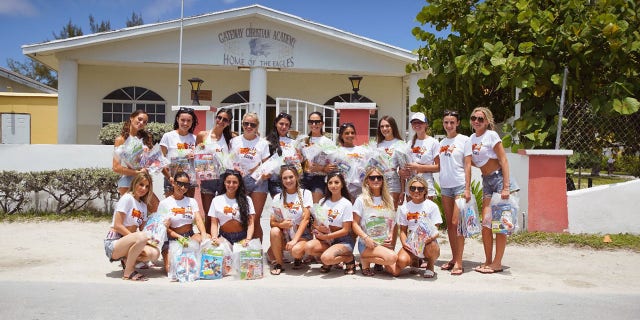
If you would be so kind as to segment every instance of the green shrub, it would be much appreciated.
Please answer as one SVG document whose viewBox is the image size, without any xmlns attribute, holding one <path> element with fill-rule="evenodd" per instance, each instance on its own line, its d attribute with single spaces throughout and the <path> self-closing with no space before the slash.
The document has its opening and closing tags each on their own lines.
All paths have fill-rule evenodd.
<svg viewBox="0 0 640 320">
<path fill-rule="evenodd" d="M 628 174 L 633 176 L 640 177 L 640 157 L 636 155 L 623 155 L 617 159 L 615 165 L 617 171 L 621 171 Z"/>
<path fill-rule="evenodd" d="M 14 171 L 0 171 L 0 190 L 0 210 L 6 214 L 11 214 L 22 211 L 23 206 L 29 203 L 31 199 L 29 197 L 31 193 L 26 184 L 26 174 Z"/>
<path fill-rule="evenodd" d="M 482 185 L 480 181 L 473 180 L 470 185 L 471 189 L 472 196 L 475 197 L 476 202 L 477 206 L 477 211 L 480 216 L 479 218 L 481 221 L 482 213 L 482 195 L 483 197 L 482 189 Z M 434 186 L 436 190 L 436 196 L 433 201 L 438 205 L 441 215 L 443 223 L 440 227 L 442 229 L 447 229 L 447 222 L 442 204 L 441 188 L 437 181 Z"/>
<path fill-rule="evenodd" d="M 120 134 L 122 130 L 123 123 L 112 123 L 102 127 L 98 136 L 99 141 L 104 145 L 113 145 L 115 140 Z M 146 130 L 152 135 L 154 144 L 159 142 L 164 134 L 165 133 L 173 130 L 173 124 L 152 122 L 147 124 Z"/>
</svg>

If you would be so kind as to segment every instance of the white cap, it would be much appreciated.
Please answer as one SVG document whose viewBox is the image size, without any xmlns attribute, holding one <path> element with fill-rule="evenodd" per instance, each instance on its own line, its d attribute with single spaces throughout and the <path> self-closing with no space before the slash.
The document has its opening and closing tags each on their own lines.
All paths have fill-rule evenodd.
<svg viewBox="0 0 640 320">
<path fill-rule="evenodd" d="M 420 112 L 415 112 L 411 117 L 410 122 L 417 120 L 428 124 L 427 118 L 426 117 L 424 113 Z"/>
</svg>

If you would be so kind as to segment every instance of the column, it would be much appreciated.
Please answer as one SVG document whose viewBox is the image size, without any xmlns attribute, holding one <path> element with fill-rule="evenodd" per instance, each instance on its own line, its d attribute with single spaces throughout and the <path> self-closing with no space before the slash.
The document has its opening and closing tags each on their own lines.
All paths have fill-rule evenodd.
<svg viewBox="0 0 640 320">
<path fill-rule="evenodd" d="M 58 75 L 58 133 L 57 144 L 75 144 L 77 141 L 77 114 L 78 70 L 77 62 L 72 60 L 61 60 Z"/>
<path fill-rule="evenodd" d="M 261 136 L 265 138 L 266 118 L 266 108 L 267 86 L 267 72 L 266 68 L 260 67 L 251 67 L 250 74 L 250 101 L 251 105 L 249 110 L 258 114 L 260 123 L 259 130 Z"/>
</svg>

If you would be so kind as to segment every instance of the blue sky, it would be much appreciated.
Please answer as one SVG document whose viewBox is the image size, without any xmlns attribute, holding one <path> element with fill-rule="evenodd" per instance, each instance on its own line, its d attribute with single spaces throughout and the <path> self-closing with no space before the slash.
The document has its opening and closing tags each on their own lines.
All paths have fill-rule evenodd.
<svg viewBox="0 0 640 320">
<path fill-rule="evenodd" d="M 22 53 L 21 45 L 36 43 L 54 39 L 53 33 L 59 33 L 69 20 L 81 28 L 85 35 L 90 33 L 88 16 L 92 14 L 97 22 L 110 21 L 112 30 L 125 27 L 126 20 L 135 12 L 141 15 L 145 23 L 172 20 L 180 17 L 181 0 L 0 0 L 0 66 L 7 68 L 7 57 L 23 62 L 27 59 Z M 419 25 L 415 18 L 420 9 L 427 3 L 423 0 L 372 0 L 364 1 L 330 0 L 184 0 L 184 17 L 256 4 L 255 3 L 349 32 L 410 50 L 416 49 L 420 44 L 411 33 L 412 28 Z"/>
</svg>

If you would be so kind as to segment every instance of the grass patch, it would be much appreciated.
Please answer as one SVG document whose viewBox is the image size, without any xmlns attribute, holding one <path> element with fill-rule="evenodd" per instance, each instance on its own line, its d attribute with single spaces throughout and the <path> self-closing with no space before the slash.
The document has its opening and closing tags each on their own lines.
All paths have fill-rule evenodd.
<svg viewBox="0 0 640 320">
<path fill-rule="evenodd" d="M 628 177 L 624 177 L 613 175 L 610 176 L 606 174 L 602 174 L 602 172 L 600 176 L 592 176 L 583 172 L 582 176 L 577 175 L 579 174 L 574 174 L 572 178 L 577 189 L 583 189 L 588 188 L 588 178 L 592 179 L 593 186 L 605 185 L 624 182 L 628 181 L 633 180 Z"/>
<path fill-rule="evenodd" d="M 111 221 L 112 217 L 112 214 L 106 214 L 101 212 L 91 211 L 81 211 L 62 214 L 58 214 L 50 212 L 37 212 L 32 212 L 15 214 L 10 214 L 0 213 L 0 222 L 10 223 L 15 222 L 47 222 L 70 221 L 97 222 Z"/>
<path fill-rule="evenodd" d="M 599 234 L 570 234 L 558 233 L 536 232 L 520 232 L 509 237 L 509 242 L 522 245 L 545 244 L 564 246 L 573 245 L 571 246 L 599 249 L 626 249 L 640 252 L 640 235 L 624 234 L 610 234 L 611 242 L 603 242 L 605 235 Z"/>
</svg>

